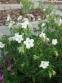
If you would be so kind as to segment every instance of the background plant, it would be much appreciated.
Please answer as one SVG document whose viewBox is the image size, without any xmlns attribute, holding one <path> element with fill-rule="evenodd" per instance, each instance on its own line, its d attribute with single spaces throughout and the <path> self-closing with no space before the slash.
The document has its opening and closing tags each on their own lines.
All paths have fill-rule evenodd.
<svg viewBox="0 0 62 83">
<path fill-rule="evenodd" d="M 21 0 L 22 5 L 22 9 L 23 13 L 28 13 L 33 9 L 34 5 L 32 1 L 28 0 Z"/>
<path fill-rule="evenodd" d="M 45 5 L 44 7 L 44 3 L 43 5 L 42 0 L 39 4 L 39 7 L 38 8 L 42 11 L 44 12 L 44 16 L 49 14 L 54 10 L 54 6 L 52 4 L 48 4 L 48 6 Z"/>
<path fill-rule="evenodd" d="M 22 0 L 18 0 L 16 1 L 20 3 L 21 1 Z"/>
</svg>

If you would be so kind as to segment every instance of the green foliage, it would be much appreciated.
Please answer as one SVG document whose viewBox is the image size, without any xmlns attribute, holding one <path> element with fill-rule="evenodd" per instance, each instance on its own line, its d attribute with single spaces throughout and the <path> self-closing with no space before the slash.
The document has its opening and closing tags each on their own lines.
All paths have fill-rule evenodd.
<svg viewBox="0 0 62 83">
<path fill-rule="evenodd" d="M 2 66 L 3 64 L 4 70 L 4 74 L 3 72 L 4 78 L 4 83 L 61 83 L 62 81 L 62 51 L 62 21 L 61 17 L 58 16 L 51 12 L 48 16 L 46 15 L 45 14 L 45 19 L 43 20 L 41 19 L 38 24 L 38 28 L 33 29 L 30 25 L 30 24 L 27 18 L 19 20 L 19 24 L 16 24 L 10 21 L 13 21 L 9 19 L 8 25 L 9 29 L 10 27 L 10 34 L 9 36 L 5 35 L 4 34 L 0 40 L 0 44 L 1 56 L 2 58 L 0 62 Z M 35 32 L 38 32 L 38 36 L 35 35 Z M 26 39 L 29 38 L 29 41 L 26 42 Z M 34 32 L 34 34 L 33 35 L 32 28 Z M 54 42 L 51 41 L 55 40 L 54 41 Z M 10 25 L 11 23 L 11 26 L 9 26 Z M 2 45 L 1 43 L 2 41 Z M 43 65 L 42 63 L 43 61 Z"/>
<path fill-rule="evenodd" d="M 54 7 L 52 4 L 48 4 L 48 6 L 47 6 L 41 2 L 40 1 L 39 6 L 38 8 L 45 13 L 44 14 L 44 15 L 48 15 L 53 11 Z M 44 5 L 45 5 L 45 6 L 44 7 Z"/>
<path fill-rule="evenodd" d="M 32 2 L 29 0 L 21 0 L 22 6 L 22 12 L 24 13 L 28 13 L 32 10 L 34 6 L 33 2 Z"/>
<path fill-rule="evenodd" d="M 20 3 L 21 1 L 22 0 L 18 0 L 16 1 Z"/>
</svg>

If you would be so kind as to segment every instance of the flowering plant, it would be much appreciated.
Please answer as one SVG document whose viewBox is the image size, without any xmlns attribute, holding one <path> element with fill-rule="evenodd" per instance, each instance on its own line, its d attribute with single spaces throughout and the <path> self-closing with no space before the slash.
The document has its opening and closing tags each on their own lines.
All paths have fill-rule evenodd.
<svg viewBox="0 0 62 83">
<path fill-rule="evenodd" d="M 21 15 L 18 19 L 19 23 L 18 22 L 15 26 L 15 22 L 12 21 L 9 15 L 7 19 L 8 23 L 8 27 L 10 28 L 10 33 L 9 37 L 8 35 L 3 35 L 1 39 L 0 40 L 1 59 L 0 62 L 1 62 L 1 66 L 3 66 L 4 70 L 3 75 L 0 74 L 0 80 L 3 80 L 3 83 L 12 83 L 10 82 L 15 83 L 45 83 L 52 82 L 50 83 L 56 82 L 60 83 L 62 80 L 59 76 L 62 76 L 62 69 L 61 71 L 62 65 L 62 60 L 61 62 L 62 58 L 62 20 L 60 16 L 56 15 L 52 12 L 48 15 L 47 14 L 44 20 L 40 19 L 38 24 L 38 28 L 36 28 L 34 29 L 31 25 L 28 19 L 26 18 L 22 19 Z M 58 80 L 57 77 L 59 78 Z"/>
</svg>

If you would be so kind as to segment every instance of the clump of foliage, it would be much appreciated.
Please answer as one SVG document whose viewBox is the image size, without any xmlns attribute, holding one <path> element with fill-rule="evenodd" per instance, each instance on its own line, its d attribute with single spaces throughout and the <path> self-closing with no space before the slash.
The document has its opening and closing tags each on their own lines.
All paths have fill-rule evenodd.
<svg viewBox="0 0 62 83">
<path fill-rule="evenodd" d="M 21 0 L 22 7 L 21 8 L 24 14 L 25 13 L 29 13 L 34 7 L 34 5 L 32 1 L 30 0 Z"/>
</svg>

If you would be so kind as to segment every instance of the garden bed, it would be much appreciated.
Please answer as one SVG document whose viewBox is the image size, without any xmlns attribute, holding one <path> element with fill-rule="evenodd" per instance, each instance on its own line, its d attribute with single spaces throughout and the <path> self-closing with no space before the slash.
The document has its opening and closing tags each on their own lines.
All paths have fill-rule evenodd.
<svg viewBox="0 0 62 83">
<path fill-rule="evenodd" d="M 6 28 L 5 24 L 8 22 L 6 21 L 7 19 L 8 14 L 9 14 L 12 20 L 16 22 L 14 23 L 18 22 L 17 17 L 21 15 L 23 18 L 29 18 L 29 16 L 27 14 L 23 13 L 22 12 L 22 8 L 21 10 L 20 4 L 12 4 L 8 5 L 10 4 L 4 5 L 5 4 L 1 5 L 0 4 L 0 9 L 2 6 L 3 10 L 0 10 L 0 38 L 3 33 L 5 34 L 9 34 L 9 30 L 7 26 Z M 38 17 L 45 18 L 43 17 L 44 15 L 44 14 L 40 9 L 36 8 L 34 9 L 28 13 L 31 14 L 35 17 L 31 17 L 30 22 L 31 23 L 33 27 L 37 27 L 38 22 L 38 18 L 40 18 Z M 48 6 L 48 4 L 47 3 L 43 3 L 47 5 L 44 6 Z M 3 8 L 6 8 L 4 7 L 9 8 L 7 10 Z M 10 5 L 11 5 L 11 6 L 10 7 Z M 15 8 L 15 9 L 14 10 L 14 8 Z"/>
<path fill-rule="evenodd" d="M 10 15 L 13 21 L 17 22 L 17 17 L 21 15 L 23 18 L 28 18 L 28 14 L 22 13 L 22 10 L 20 9 L 13 9 L 9 10 L 0 10 L 0 26 L 7 24 L 6 23 L 6 21 L 8 14 Z M 33 17 L 31 17 L 31 21 L 37 21 L 39 17 L 43 17 L 44 14 L 43 13 L 40 9 L 35 9 L 33 10 L 29 13 L 33 15 Z"/>
<path fill-rule="evenodd" d="M 62 81 L 59 76 L 62 76 L 61 71 L 62 73 L 62 60 L 61 62 L 62 58 L 62 42 L 61 44 L 62 38 L 62 19 L 60 15 L 55 14 L 55 12 L 50 9 L 50 7 L 41 9 L 41 5 L 39 8 L 34 9 L 27 13 L 23 13 L 22 10 L 23 9 L 28 9 L 28 7 L 25 8 L 25 7 L 21 9 L 14 9 L 4 10 L 0 10 L 0 36 L 2 36 L 2 38 L 0 38 L 0 83 L 33 83 L 61 83 Z M 9 35 L 4 35 L 7 34 Z M 6 27 L 5 25 L 6 23 Z"/>
</svg>

